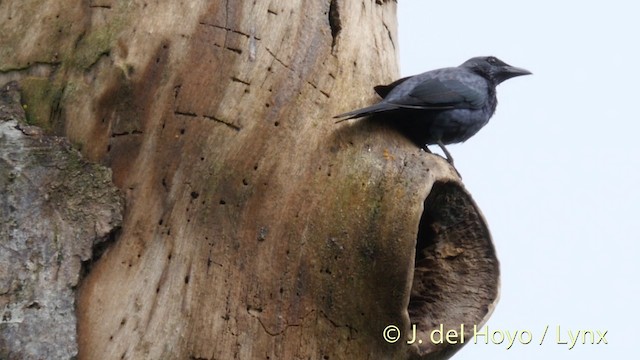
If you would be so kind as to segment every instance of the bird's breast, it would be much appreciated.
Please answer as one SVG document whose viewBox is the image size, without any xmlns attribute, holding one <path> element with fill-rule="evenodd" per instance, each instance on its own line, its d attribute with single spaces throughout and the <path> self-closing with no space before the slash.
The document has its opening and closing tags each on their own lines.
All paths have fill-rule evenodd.
<svg viewBox="0 0 640 360">
<path fill-rule="evenodd" d="M 446 144 L 457 143 L 464 142 L 474 135 L 483 127 L 487 124 L 491 116 L 490 109 L 485 107 L 480 109 L 455 109 L 441 112 L 434 117 L 431 123 L 430 132 L 434 138 L 434 141 L 440 140 Z"/>
</svg>

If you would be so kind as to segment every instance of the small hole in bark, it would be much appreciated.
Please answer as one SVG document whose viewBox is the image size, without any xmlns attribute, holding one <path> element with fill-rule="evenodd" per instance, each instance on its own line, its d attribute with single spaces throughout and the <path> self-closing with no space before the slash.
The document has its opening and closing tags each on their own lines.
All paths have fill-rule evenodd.
<svg viewBox="0 0 640 360">
<path fill-rule="evenodd" d="M 34 309 L 38 310 L 42 307 L 41 306 L 38 302 L 35 301 L 33 302 L 26 307 L 29 309 Z"/>
<path fill-rule="evenodd" d="M 279 122 L 277 121 L 275 121 L 274 124 L 275 127 L 278 127 L 279 126 Z"/>
<path fill-rule="evenodd" d="M 220 206 L 221 205 L 225 205 L 226 203 L 226 201 L 222 199 L 219 201 Z"/>
<path fill-rule="evenodd" d="M 268 234 L 268 228 L 264 226 L 258 230 L 258 234 L 257 239 L 259 242 L 266 240 L 266 238 Z"/>
</svg>

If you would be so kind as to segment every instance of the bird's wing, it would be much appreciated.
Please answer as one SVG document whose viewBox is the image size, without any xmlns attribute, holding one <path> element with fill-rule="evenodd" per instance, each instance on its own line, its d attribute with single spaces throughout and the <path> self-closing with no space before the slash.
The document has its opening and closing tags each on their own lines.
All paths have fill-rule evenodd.
<svg viewBox="0 0 640 360">
<path fill-rule="evenodd" d="M 385 85 L 378 85 L 373 87 L 375 91 L 380 97 L 384 98 L 396 87 L 402 83 L 412 77 L 408 76 L 397 80 L 389 84 Z"/>
<path fill-rule="evenodd" d="M 486 85 L 476 81 L 470 81 L 466 78 L 454 79 L 448 78 L 444 79 L 437 77 L 431 77 L 419 82 L 407 93 L 402 95 L 395 99 L 387 99 L 390 103 L 402 108 L 419 109 L 445 109 L 464 108 L 477 109 L 482 107 L 486 103 L 488 95 Z"/>
</svg>

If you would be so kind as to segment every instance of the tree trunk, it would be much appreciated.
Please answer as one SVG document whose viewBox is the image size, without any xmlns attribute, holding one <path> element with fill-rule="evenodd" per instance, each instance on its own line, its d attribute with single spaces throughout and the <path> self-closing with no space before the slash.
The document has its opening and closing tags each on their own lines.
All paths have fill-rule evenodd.
<svg viewBox="0 0 640 360">
<path fill-rule="evenodd" d="M 43 135 L 41 129 L 25 124 L 25 114 L 21 105 L 18 84 L 12 82 L 0 88 L 0 350 L 0 359 L 30 360 L 35 359 L 69 359 L 77 354 L 75 291 L 82 273 L 81 268 L 83 262 L 90 262 L 93 247 L 106 244 L 115 234 L 122 221 L 123 198 L 111 182 L 111 171 L 99 165 L 86 163 L 64 138 Z"/>
<path fill-rule="evenodd" d="M 45 6 L 0 4 L 12 16 L 2 27 L 26 36 L 3 39 L 2 48 L 16 54 L 0 64 L 5 78 L 19 78 L 31 122 L 68 136 L 88 158 L 111 167 L 115 184 L 125 192 L 127 205 L 121 233 L 82 281 L 77 302 L 79 359 L 362 359 L 447 358 L 462 344 L 433 344 L 428 335 L 442 323 L 445 331 L 465 325 L 466 337 L 487 318 L 497 297 L 498 265 L 484 220 L 453 169 L 440 157 L 422 152 L 387 125 L 365 120 L 335 124 L 331 116 L 376 101 L 371 86 L 397 79 L 396 2 L 379 0 L 243 1 L 141 2 L 50 2 Z M 395 325 L 403 336 L 396 342 L 385 341 L 383 330 Z M 414 322 L 423 343 L 407 344 Z"/>
</svg>

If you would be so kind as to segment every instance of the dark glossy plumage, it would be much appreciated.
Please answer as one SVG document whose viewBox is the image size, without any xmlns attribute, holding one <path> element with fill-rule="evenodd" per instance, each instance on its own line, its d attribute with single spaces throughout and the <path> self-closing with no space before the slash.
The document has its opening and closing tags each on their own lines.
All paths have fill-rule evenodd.
<svg viewBox="0 0 640 360">
<path fill-rule="evenodd" d="M 443 150 L 452 164 L 453 160 L 444 145 L 454 143 L 464 142 L 479 131 L 489 120 L 494 113 L 497 105 L 496 86 L 509 78 L 530 74 L 527 70 L 511 66 L 494 57 L 474 57 L 457 67 L 439 69 L 400 79 L 388 85 L 375 86 L 375 91 L 385 99 L 371 106 L 338 115 L 335 118 L 342 118 L 339 122 L 350 119 L 373 115 L 382 115 L 393 120 L 404 133 L 419 146 L 424 147 L 427 151 L 426 145 L 438 144 Z"/>
</svg>

